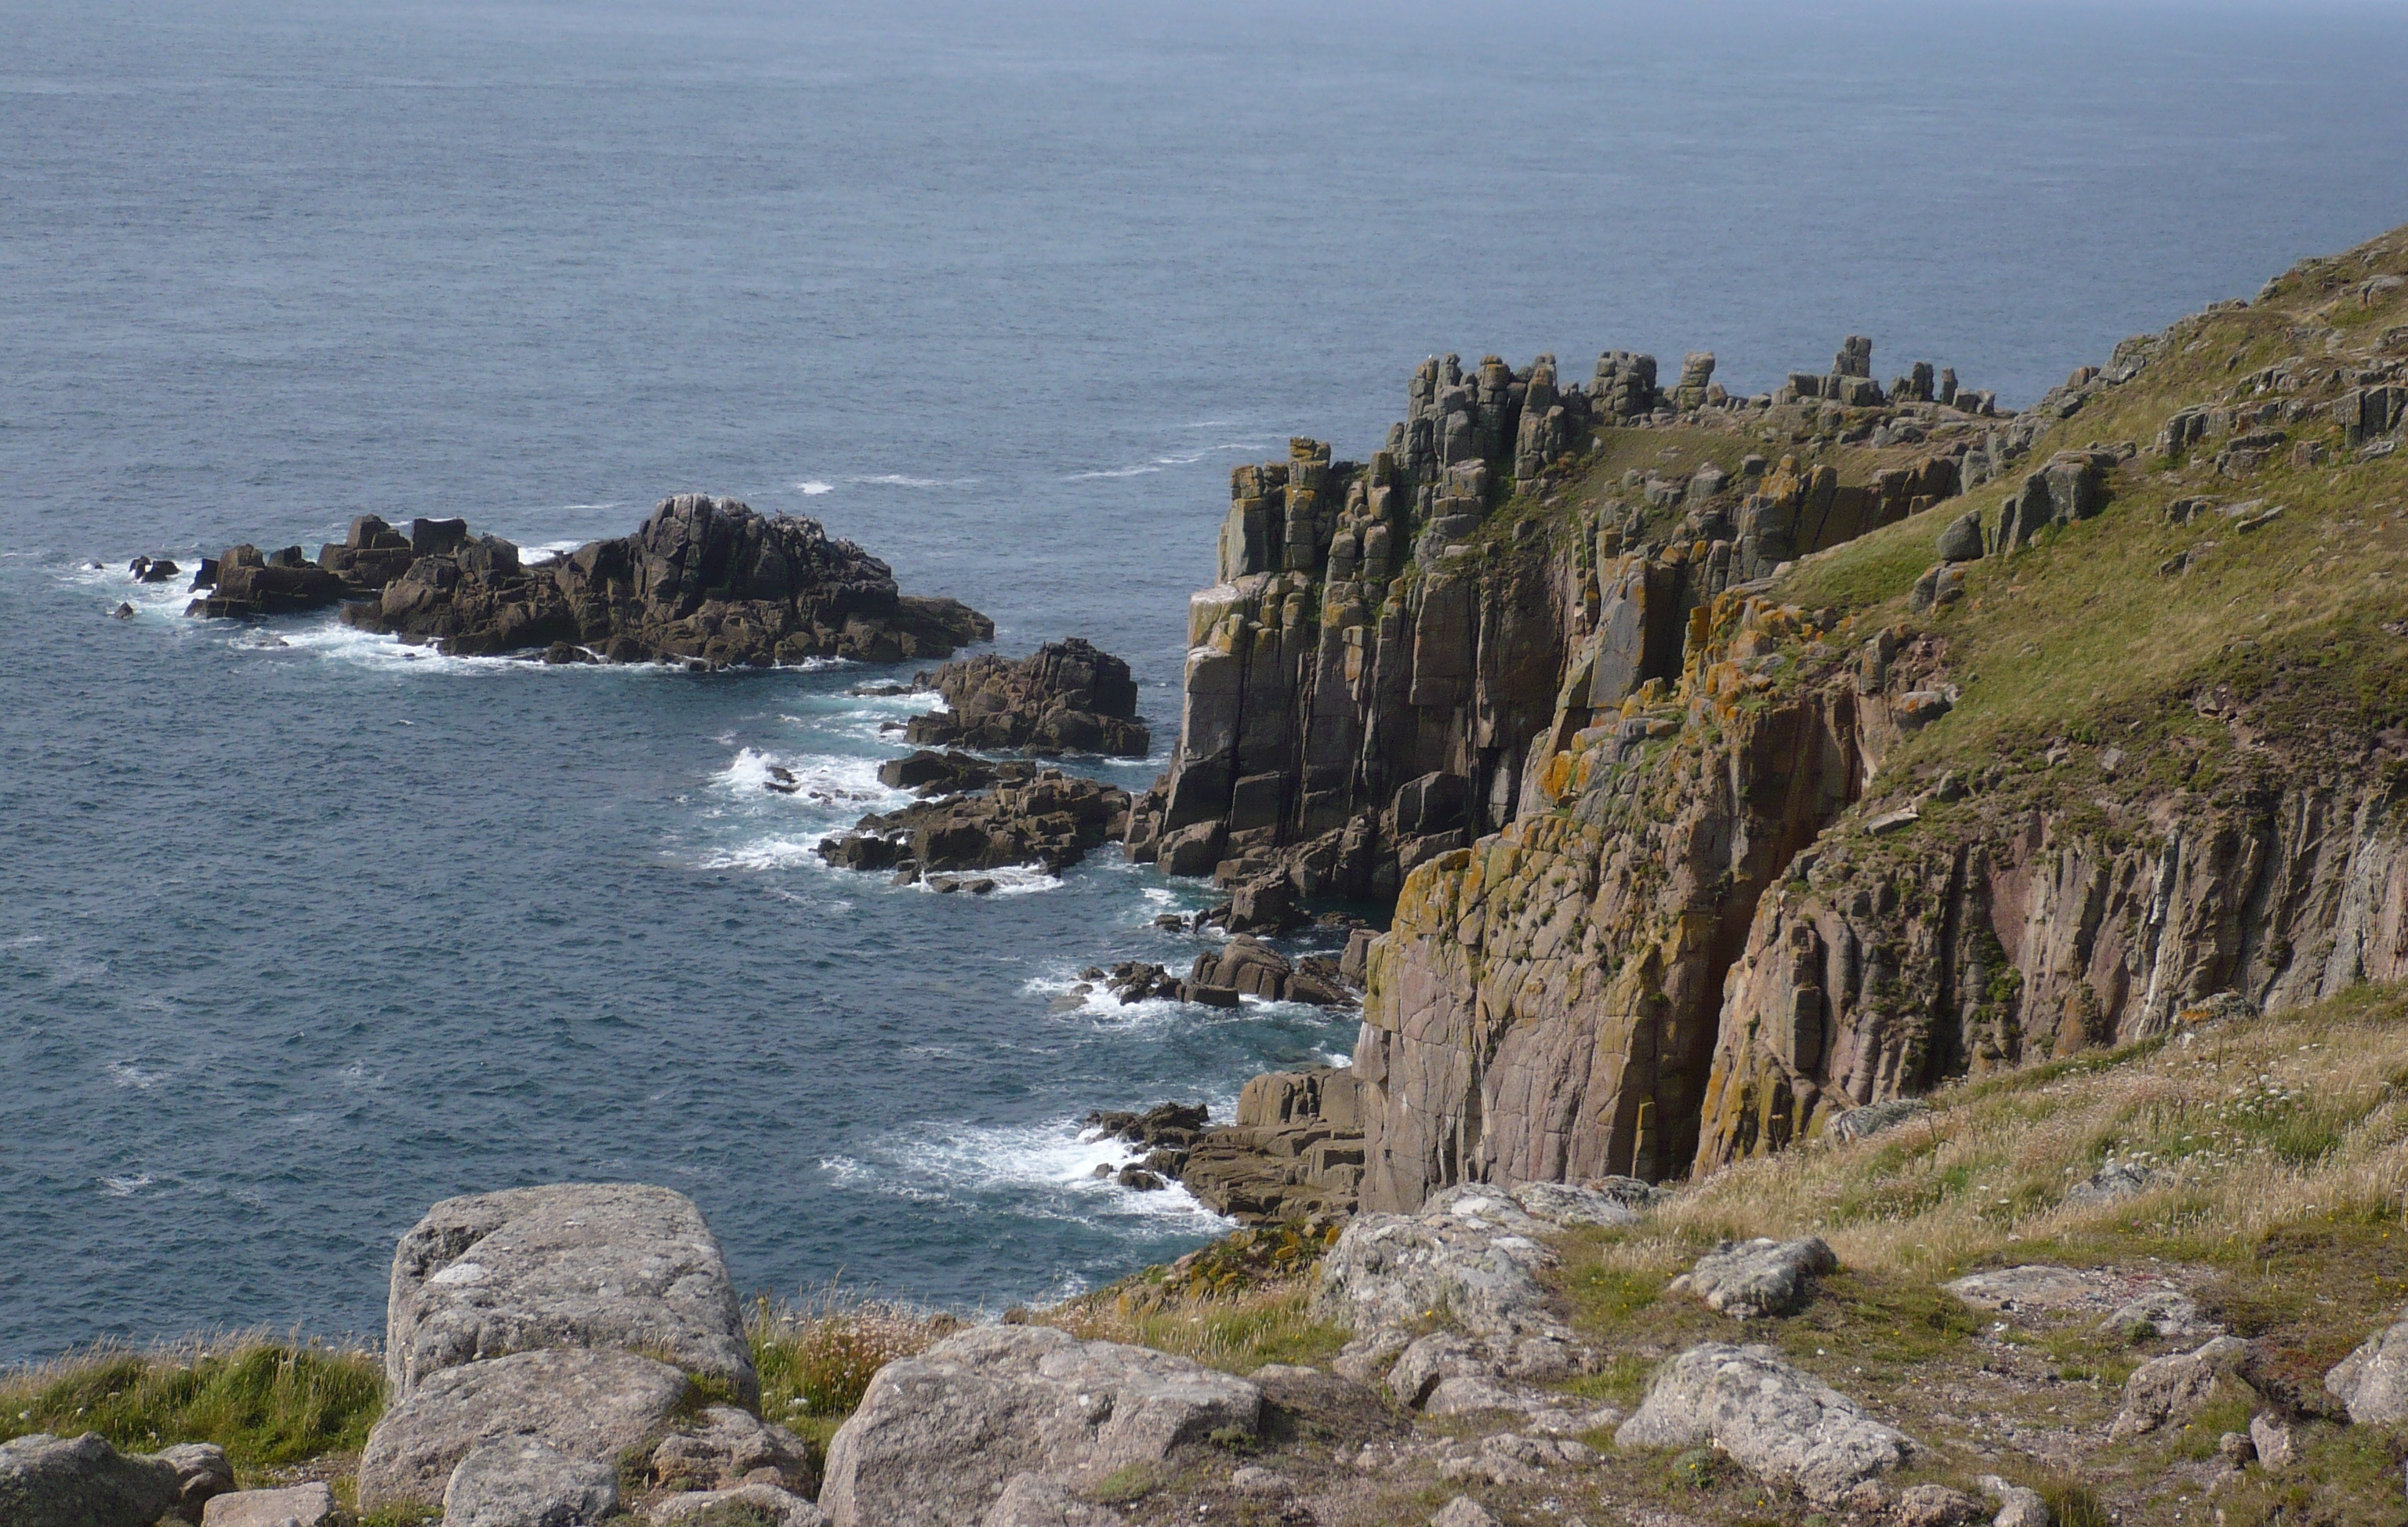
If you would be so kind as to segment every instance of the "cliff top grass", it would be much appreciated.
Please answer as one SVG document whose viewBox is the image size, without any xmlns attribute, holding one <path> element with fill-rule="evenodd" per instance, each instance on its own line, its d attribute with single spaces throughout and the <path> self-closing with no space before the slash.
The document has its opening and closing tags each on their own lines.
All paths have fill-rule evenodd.
<svg viewBox="0 0 2408 1527">
<path fill-rule="evenodd" d="M 2220 690 L 2249 714 L 2253 744 L 2276 735 L 2371 734 L 2408 714 L 2408 642 L 2396 630 L 2408 599 L 2408 454 L 2366 458 L 2345 444 L 2329 405 L 2375 357 L 2408 355 L 2408 287 L 2368 282 L 2408 271 L 2408 230 L 2333 260 L 2307 263 L 2247 306 L 2226 305 L 2174 324 L 2136 378 L 2095 391 L 2076 412 L 2051 425 L 2004 479 L 1798 564 L 1775 588 L 1781 600 L 1857 612 L 1860 626 L 1894 622 L 1945 641 L 1947 678 L 1961 688 L 1954 712 L 1900 748 L 1894 768 L 1989 763 L 2066 739 L 2147 756 L 2169 747 L 2197 752 L 2233 741 L 2226 723 L 2200 716 L 2197 698 Z M 1971 509 L 1995 527 L 2004 499 L 2057 450 L 2136 447 L 2110 477 L 2110 503 L 2095 519 L 2044 530 L 2030 547 L 1967 565 L 1963 599 L 1916 615 L 1906 609 L 1906 594 L 1935 558 L 1938 532 Z M 2261 426 L 2284 433 L 2263 466 L 2218 470 L 2216 437 L 2170 459 L 2154 452 L 2162 425 L 2180 409 L 2300 404 L 2307 416 Z M 2211 501 L 2179 524 L 2167 511 L 2182 498 Z M 2165 784 L 2191 768 L 2180 756 L 2167 761 Z"/>
<path fill-rule="evenodd" d="M 1975 1270 L 2039 1263 L 2158 1277 L 2186 1289 L 2211 1318 L 2259 1344 L 2267 1383 L 2314 1410 L 2325 1371 L 2408 1305 L 2408 988 L 2372 987 L 2279 1017 L 2225 1019 L 2172 1037 L 1942 1088 L 1930 1113 L 1856 1143 L 1821 1142 L 1736 1165 L 1679 1191 L 1639 1227 L 1573 1235 L 1562 1280 L 1581 1328 L 1617 1358 L 1582 1390 L 1629 1405 L 1658 1361 L 1699 1340 L 1763 1340 L 1928 1445 L 1914 1476 L 1966 1488 L 1987 1473 L 2061 1494 L 2078 1481 L 2131 1523 L 2176 1522 L 2198 1510 L 2220 1434 L 2244 1429 L 2266 1402 L 2233 1385 L 2188 1424 L 2109 1445 L 2122 1382 L 2139 1363 L 2203 1340 L 2100 1327 L 2096 1314 L 2070 1321 L 1971 1311 L 1938 1285 Z M 2264 1522 L 2399 1520 L 2397 1437 L 2385 1429 L 2300 1421 L 2301 1461 L 2280 1475 L 2254 1473 L 2214 1495 L 2227 1527 Z M 1842 1265 L 1798 1317 L 1742 1326 L 1670 1290 L 1670 1280 L 1722 1238 L 1812 1234 L 1830 1242 Z M 2068 1202 L 2067 1192 L 2112 1159 L 2149 1173 L 2144 1190 L 2110 1203 Z"/>
<path fill-rule="evenodd" d="M 149 1451 L 188 1441 L 222 1446 L 245 1487 L 273 1482 L 315 1459 L 357 1452 L 383 1406 L 384 1378 L 382 1356 L 364 1347 L 287 1339 L 251 1331 L 146 1348 L 104 1343 L 30 1368 L 0 1372 L 0 1442 L 38 1432 L 68 1437 L 97 1431 L 123 1450 Z"/>
</svg>

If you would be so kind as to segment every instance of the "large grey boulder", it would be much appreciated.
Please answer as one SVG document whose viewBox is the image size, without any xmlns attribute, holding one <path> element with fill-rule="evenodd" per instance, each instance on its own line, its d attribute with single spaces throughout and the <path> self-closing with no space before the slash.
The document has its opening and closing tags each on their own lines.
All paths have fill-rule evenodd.
<svg viewBox="0 0 2408 1527">
<path fill-rule="evenodd" d="M 2363 1425 L 2388 1424 L 2408 1418 L 2408 1321 L 2401 1321 L 2371 1337 L 2325 1375 L 2325 1388 L 2343 1402 L 2352 1420 Z"/>
<path fill-rule="evenodd" d="M 1713 1310 L 1742 1319 L 1785 1315 L 1797 1308 L 1809 1294 L 1813 1278 L 1838 1269 L 1837 1257 L 1820 1237 L 1805 1237 L 1780 1243 L 1764 1237 L 1740 1243 L 1727 1243 L 1700 1258 L 1690 1273 L 1674 1281 L 1673 1287 L 1694 1293 Z"/>
<path fill-rule="evenodd" d="M 2188 1418 L 2207 1403 L 2218 1379 L 2234 1371 L 2248 1353 L 2248 1343 L 2238 1338 L 2222 1335 L 2187 1353 L 2170 1354 L 2143 1364 L 2128 1376 L 2123 1391 L 2123 1404 L 2110 1429 L 2111 1441 L 2145 1433 L 2170 1422 Z"/>
<path fill-rule="evenodd" d="M 1848 1397 L 1790 1366 L 1767 1347 L 1709 1343 L 1684 1351 L 1659 1368 L 1640 1408 L 1615 1433 L 1620 1447 L 1684 1448 L 1713 1443 L 1763 1478 L 1794 1482 L 1816 1503 L 1832 1502 L 1858 1484 L 1907 1462 L 1914 1448 L 1909 1437 L 1870 1417 Z"/>
<path fill-rule="evenodd" d="M 1500 1190 L 1458 1187 L 1435 1195 L 1418 1214 L 1370 1214 L 1353 1220 L 1323 1260 L 1315 1308 L 1324 1318 L 1357 1332 L 1416 1326 L 1441 1310 L 1470 1333 L 1554 1330 L 1561 1326 L 1539 1276 L 1559 1260 L 1539 1238 L 1561 1227 L 1537 1218 Z"/>
<path fill-rule="evenodd" d="M 1985 540 L 1981 511 L 1973 509 L 1943 528 L 1938 540 L 1937 552 L 1942 562 L 1952 563 L 1979 560 L 1985 554 Z"/>
<path fill-rule="evenodd" d="M 36 1433 L 0 1445 L 0 1522 L 11 1527 L 149 1527 L 178 1505 L 180 1483 L 178 1468 L 163 1459 L 122 1454 L 96 1432 L 68 1439 Z"/>
<path fill-rule="evenodd" d="M 202 1519 L 202 1527 L 326 1527 L 337 1516 L 337 1505 L 330 1487 L 322 1481 L 279 1489 L 223 1493 L 209 1500 Z"/>
<path fill-rule="evenodd" d="M 365 1511 L 400 1504 L 433 1505 L 441 1501 L 453 1469 L 479 1443 L 510 1437 L 533 1438 L 571 1458 L 615 1463 L 624 1453 L 655 1446 L 686 1399 L 690 1380 L 674 1366 L 624 1351 L 565 1348 L 524 1353 L 438 1370 L 389 1409 L 371 1431 L 359 1467 L 359 1502 Z"/>
<path fill-rule="evenodd" d="M 1254 1385 L 1167 1354 L 1112 1343 L 1083 1342 L 1052 1327 L 1001 1326 L 963 1332 L 918 1356 L 889 1363 L 875 1376 L 859 1407 L 831 1441 L 820 1503 L 837 1527 L 958 1527 L 984 1516 L 1014 1476 L 1033 1471 L 1076 1489 L 1132 1464 L 1159 1462 L 1176 1446 L 1229 1427 L 1251 1436 L 1258 1423 L 1262 1394 Z"/>
<path fill-rule="evenodd" d="M 781 1488 L 763 1483 L 752 1483 L 717 1491 L 683 1492 L 667 1496 L 649 1508 L 648 1519 L 656 1527 L 679 1527 L 689 1522 L 703 1527 L 721 1527 L 724 1524 L 761 1522 L 767 1527 L 825 1527 L 827 1519 L 814 1504 Z"/>
<path fill-rule="evenodd" d="M 518 1436 L 478 1443 L 461 1461 L 451 1476 L 443 1497 L 445 1527 L 593 1527 L 618 1509 L 617 1470 L 609 1463 L 570 1457 L 531 1437 Z"/>
<path fill-rule="evenodd" d="M 654 1353 L 692 1373 L 723 1378 L 745 1404 L 756 1403 L 758 1389 L 737 1297 L 717 1243 L 694 1203 L 673 1190 L 635 1184 L 551 1185 L 461 1197 L 439 1202 L 399 1242 L 391 1272 L 386 1356 L 389 1405 L 404 1402 L 430 1375 L 470 1361 L 546 1347 L 616 1347 Z"/>
</svg>

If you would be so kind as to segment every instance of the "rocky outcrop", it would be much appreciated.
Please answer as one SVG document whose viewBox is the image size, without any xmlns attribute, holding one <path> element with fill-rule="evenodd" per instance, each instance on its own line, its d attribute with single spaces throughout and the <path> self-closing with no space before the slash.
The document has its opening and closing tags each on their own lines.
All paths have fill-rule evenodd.
<svg viewBox="0 0 2408 1527">
<path fill-rule="evenodd" d="M 1711 1443 L 1761 1477 L 1794 1484 L 1818 1504 L 1835 1503 L 1857 1484 L 1905 1464 L 1914 1453 L 1907 1436 L 1870 1417 L 1846 1396 L 1788 1364 L 1769 1347 L 1709 1343 L 1684 1351 L 1658 1370 L 1640 1408 L 1615 1433 L 1620 1447 L 1683 1448 Z"/>
<path fill-rule="evenodd" d="M 1286 1001 L 1324 1006 L 1351 1006 L 1354 1002 L 1335 962 L 1325 957 L 1308 956 L 1295 962 L 1250 935 L 1238 934 L 1219 948 L 1197 955 L 1189 978 L 1191 985 L 1220 987 L 1273 1001 Z"/>
<path fill-rule="evenodd" d="M 663 501 L 632 537 L 592 542 L 534 568 L 522 568 L 516 547 L 490 536 L 468 539 L 445 551 L 420 555 L 372 600 L 348 607 L 350 623 L 461 654 L 496 654 L 564 643 L 589 648 L 614 661 L 667 659 L 721 667 L 770 665 L 834 655 L 877 662 L 947 655 L 961 645 L 992 638 L 993 623 L 955 600 L 902 596 L 887 565 L 803 517 L 764 517 L 738 500 L 684 494 Z"/>
<path fill-rule="evenodd" d="M 2163 1425 L 2186 1419 L 2208 1404 L 2220 1379 L 2237 1373 L 2250 1352 L 2249 1343 L 2231 1336 L 2218 1336 L 2193 1351 L 2171 1354 L 2147 1361 L 2133 1371 L 2124 1386 L 2122 1405 L 2110 1427 L 2111 1441 L 2149 1433 Z"/>
<path fill-rule="evenodd" d="M 902 871 L 911 877 L 1035 864 L 1054 874 L 1125 831 L 1130 799 L 1125 790 L 1047 768 L 1023 779 L 1007 779 L 983 792 L 945 797 L 907 806 L 894 813 L 866 814 L 851 832 L 823 840 L 814 850 L 826 861 L 840 868 L 866 871 Z"/>
<path fill-rule="evenodd" d="M 1761 1237 L 1740 1243 L 1727 1243 L 1698 1260 L 1691 1272 L 1673 1281 L 1672 1289 L 1694 1294 L 1711 1309 L 1742 1319 L 1788 1315 L 1810 1296 L 1813 1279 L 1837 1270 L 1838 1260 L 1828 1245 L 1816 1236 L 1780 1242 Z"/>
<path fill-rule="evenodd" d="M 752 1404 L 758 1390 L 739 1312 L 716 1242 L 695 1206 L 681 1194 L 642 1185 L 556 1185 L 444 1200 L 400 1240 L 394 1261 L 387 1333 L 388 1408 L 370 1432 L 358 1471 L 361 1509 L 447 1503 L 448 1520 L 586 1521 L 618 1501 L 622 1487 L 711 1490 L 767 1482 L 807 1492 L 815 1481 L 802 1441 L 736 1405 L 702 1404 L 710 1390 Z"/>
<path fill-rule="evenodd" d="M 1043 644 L 1031 657 L 1014 660 L 989 654 L 950 663 L 915 680 L 918 686 L 941 693 L 951 710 L 912 717 L 906 737 L 913 745 L 1054 754 L 1093 754 L 1142 758 L 1151 747 L 1149 731 L 1137 716 L 1138 689 L 1127 664 L 1079 638 Z"/>
<path fill-rule="evenodd" d="M 2408 1321 L 2402 1321 L 2374 1334 L 2325 1375 L 2324 1389 L 2343 1404 L 2353 1422 L 2368 1425 L 2386 1425 L 2408 1419 Z"/>
<path fill-rule="evenodd" d="M 15 1527 L 150 1527 L 179 1505 L 180 1480 L 175 1465 L 161 1458 L 122 1454 L 96 1432 L 68 1440 L 38 1433 L 0 1443 L 0 1520 Z"/>
<path fill-rule="evenodd" d="M 1251 1438 L 1259 1423 L 1263 1397 L 1254 1385 L 1167 1354 L 1105 1342 L 1083 1342 L 1052 1327 L 977 1327 L 879 1370 L 857 1409 L 831 1441 L 821 1506 L 837 1527 L 953 1527 L 983 1519 L 1015 1477 L 1033 1474 L 1057 1487 L 1090 1487 L 1120 1469 L 1165 1461 L 1176 1448 L 1218 1432 Z"/>
<path fill-rule="evenodd" d="M 758 1392 L 740 1311 L 717 1243 L 693 1202 L 668 1189 L 630 1184 L 546 1186 L 456 1198 L 438 1203 L 399 1242 L 392 1267 L 386 1347 L 389 1403 L 398 1405 L 436 1373 L 480 1360 L 546 1347 L 612 1347 L 652 1353 L 691 1372 L 714 1376 L 748 1402 Z"/>
<path fill-rule="evenodd" d="M 1310 1221 L 1345 1217 L 1354 1211 L 1364 1160 L 1357 1088 L 1349 1071 L 1317 1067 L 1309 1071 L 1264 1073 L 1252 1078 L 1242 1088 L 1233 1126 L 1195 1134 L 1171 1169 L 1191 1193 L 1215 1212 L 1249 1224 L 1282 1219 Z"/>
</svg>

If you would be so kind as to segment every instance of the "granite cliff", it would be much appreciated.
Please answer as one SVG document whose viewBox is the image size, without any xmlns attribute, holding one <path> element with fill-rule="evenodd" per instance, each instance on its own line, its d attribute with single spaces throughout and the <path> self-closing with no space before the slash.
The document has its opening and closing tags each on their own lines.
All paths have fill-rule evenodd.
<svg viewBox="0 0 2408 1527">
<path fill-rule="evenodd" d="M 1448 1183 L 1678 1176 L 1818 1134 L 1849 1111 L 1973 1075 L 2160 1033 L 2200 1012 L 2293 1008 L 2355 983 L 2408 974 L 2408 881 L 2396 807 L 2408 738 L 2397 441 L 2408 394 L 2408 239 L 2397 234 L 2124 345 L 2015 415 L 1927 367 L 1878 386 L 1866 340 L 1851 338 L 1830 369 L 1748 399 L 1724 395 L 1700 355 L 1664 391 L 1650 358 L 1609 351 L 1586 387 L 1561 385 L 1553 362 L 1425 365 L 1385 447 L 1359 467 L 1299 439 L 1285 461 L 1237 471 L 1213 586 L 1194 597 L 1181 742 L 1168 773 L 1133 809 L 1128 852 L 1174 872 L 1395 904 L 1393 928 L 1368 951 L 1366 1022 L 1356 1052 L 1365 1208 L 1411 1208 Z"/>
</svg>

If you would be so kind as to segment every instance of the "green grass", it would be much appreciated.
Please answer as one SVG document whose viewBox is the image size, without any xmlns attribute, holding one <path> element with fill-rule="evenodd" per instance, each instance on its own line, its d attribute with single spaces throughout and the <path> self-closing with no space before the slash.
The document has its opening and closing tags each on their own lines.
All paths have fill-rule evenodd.
<svg viewBox="0 0 2408 1527">
<path fill-rule="evenodd" d="M 0 1440 L 39 1432 L 69 1436 L 96 1430 L 123 1450 L 149 1451 L 184 1442 L 216 1442 L 246 1478 L 324 1455 L 358 1449 L 382 1409 L 384 1383 L 381 1358 L 362 1348 L 242 1335 L 144 1350 L 111 1347 L 94 1348 L 0 1377 Z"/>
</svg>

